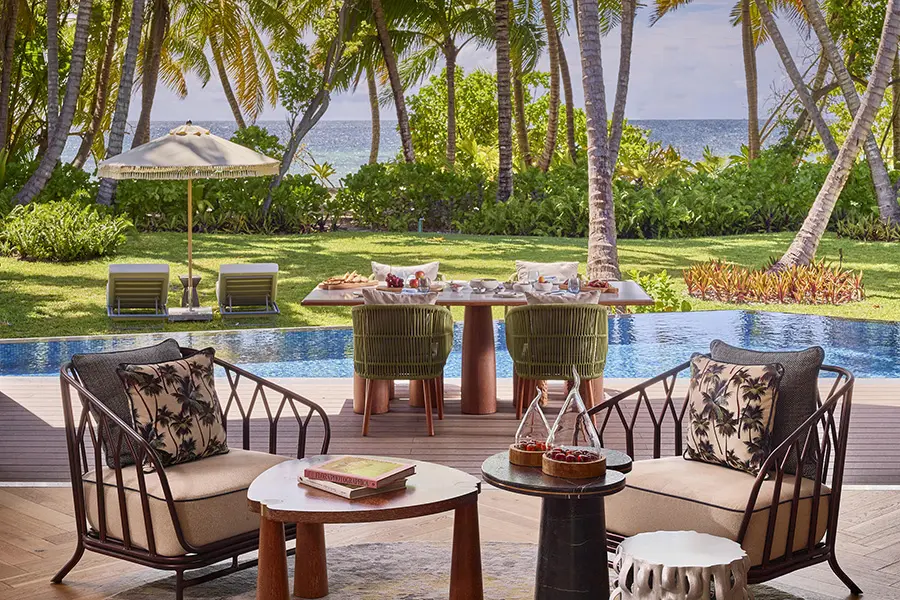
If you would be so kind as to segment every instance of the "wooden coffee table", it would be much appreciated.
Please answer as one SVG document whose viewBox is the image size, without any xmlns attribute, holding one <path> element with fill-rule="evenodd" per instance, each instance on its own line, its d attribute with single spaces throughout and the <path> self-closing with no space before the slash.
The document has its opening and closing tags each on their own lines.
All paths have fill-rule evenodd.
<svg viewBox="0 0 900 600">
<path fill-rule="evenodd" d="M 607 463 L 607 471 L 603 477 L 587 479 L 563 479 L 545 475 L 539 467 L 527 467 L 510 464 L 507 451 L 490 456 L 482 465 L 482 473 L 485 481 L 499 488 L 521 494 L 542 497 L 542 502 L 535 593 L 535 600 L 608 600 L 610 592 L 607 562 L 607 539 L 603 498 L 625 488 L 625 473 L 631 471 L 632 461 L 626 454 L 612 450 L 603 450 Z"/>
<path fill-rule="evenodd" d="M 249 508 L 260 514 L 260 531 L 257 600 L 289 600 L 284 523 L 296 523 L 296 551 L 293 595 L 299 598 L 320 598 L 328 595 L 324 523 L 362 523 L 412 518 L 455 510 L 449 596 L 451 600 L 482 600 L 483 592 L 477 500 L 481 488 L 478 479 L 459 470 L 432 463 L 389 458 L 384 460 L 416 463 L 416 474 L 409 478 L 407 489 L 352 501 L 298 484 L 297 478 L 307 466 L 324 463 L 339 456 L 322 455 L 301 460 L 286 461 L 267 470 L 254 480 L 248 491 Z"/>
</svg>

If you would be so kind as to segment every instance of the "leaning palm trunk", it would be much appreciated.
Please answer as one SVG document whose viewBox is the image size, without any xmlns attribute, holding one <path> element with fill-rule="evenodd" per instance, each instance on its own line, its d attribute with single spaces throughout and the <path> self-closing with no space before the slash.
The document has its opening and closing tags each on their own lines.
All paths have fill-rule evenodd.
<svg viewBox="0 0 900 600">
<path fill-rule="evenodd" d="M 456 93 L 455 84 L 456 60 L 458 51 L 454 44 L 452 39 L 446 39 L 444 45 L 444 51 L 446 62 L 445 75 L 446 73 L 447 99 L 447 129 L 446 160 L 450 166 L 455 165 L 456 149 L 457 144 L 456 139 L 457 134 L 456 127 Z"/>
<path fill-rule="evenodd" d="M 810 263 L 814 259 L 818 245 L 825 231 L 837 200 L 847 180 L 862 143 L 871 133 L 872 124 L 883 99 L 900 37 L 900 0 L 889 0 L 881 40 L 870 80 L 861 105 L 857 111 L 846 138 L 832 167 L 800 230 L 784 256 L 772 268 L 781 269 Z"/>
<path fill-rule="evenodd" d="M 559 56 L 559 65 L 565 104 L 566 132 L 566 138 L 568 153 L 573 162 L 577 159 L 577 147 L 575 139 L 574 122 L 574 97 L 570 70 L 566 55 L 561 38 L 557 35 L 557 45 Z"/>
<path fill-rule="evenodd" d="M 46 16 L 47 26 L 47 71 L 48 83 L 47 106 L 47 143 L 50 144 L 56 127 L 59 114 L 59 61 L 58 57 L 59 43 L 58 25 L 59 21 L 58 8 L 58 0 L 47 0 Z"/>
<path fill-rule="evenodd" d="M 136 147 L 148 142 L 150 138 L 150 120 L 159 76 L 162 48 L 169 16 L 169 9 L 168 0 L 155 0 L 150 27 L 149 36 L 145 43 L 146 49 L 144 56 L 141 89 L 141 110 L 132 141 L 132 148 Z"/>
<path fill-rule="evenodd" d="M 533 165 L 533 159 L 530 149 L 530 143 L 528 137 L 528 131 L 524 105 L 524 86 L 521 80 L 521 74 L 519 68 L 515 67 L 513 73 L 512 85 L 513 87 L 514 117 L 517 142 L 522 159 L 525 165 L 529 167 Z"/>
<path fill-rule="evenodd" d="M 138 56 L 143 22 L 144 9 L 146 0 L 133 0 L 127 40 L 119 81 L 116 102 L 110 129 L 106 152 L 106 159 L 122 153 L 126 123 L 129 110 L 135 70 Z M 111 205 L 116 186 L 116 181 L 112 179 L 101 179 L 96 202 L 103 205 Z"/>
<path fill-rule="evenodd" d="M 504 202 L 512 195 L 513 187 L 513 153 L 512 130 L 511 74 L 509 29 L 510 23 L 510 6 L 511 0 L 495 0 L 495 23 L 497 78 L 499 158 L 499 166 L 497 186 L 497 201 Z"/>
<path fill-rule="evenodd" d="M 84 165 L 91 152 L 96 135 L 101 126 L 103 118 L 106 112 L 108 95 L 109 80 L 118 34 L 122 10 L 122 0 L 114 0 L 102 63 L 95 82 L 95 93 L 91 119 L 84 134 L 78 151 L 72 163 L 75 167 L 80 168 Z"/>
<path fill-rule="evenodd" d="M 62 108 L 47 149 L 34 173 L 15 197 L 17 204 L 28 204 L 43 190 L 62 154 L 75 113 L 88 42 L 92 0 L 80 0 L 78 10 L 70 61 L 70 65 Z"/>
<path fill-rule="evenodd" d="M 400 77 L 395 54 L 392 45 L 381 0 L 371 0 L 376 28 L 386 69 L 388 73 L 398 120 L 398 127 L 405 161 L 409 163 L 415 161 L 415 157 L 402 83 Z"/>
<path fill-rule="evenodd" d="M 895 59 L 892 74 L 892 109 L 893 111 L 891 124 L 892 134 L 892 144 L 893 166 L 895 170 L 900 169 L 900 53 Z"/>
<path fill-rule="evenodd" d="M 547 128 L 543 150 L 538 162 L 538 168 L 544 172 L 548 170 L 556 149 L 560 99 L 560 72 L 558 45 L 559 37 L 557 31 L 551 0 L 541 0 L 542 11 L 547 32 L 547 41 L 550 66 L 550 83 Z"/>
<path fill-rule="evenodd" d="M 219 41 L 216 35 L 211 35 L 209 38 L 211 52 L 224 94 L 235 119 L 238 129 L 242 129 L 246 128 L 246 123 L 242 115 L 240 106 L 236 98 L 230 82 L 226 67 L 223 59 Z"/>
<path fill-rule="evenodd" d="M 851 115 L 856 115 L 860 105 L 859 96 L 854 82 L 835 42 L 817 0 L 802 0 L 808 16 L 809 21 L 821 43 L 823 51 L 839 84 Z M 864 140 L 864 148 L 872 177 L 881 219 L 886 222 L 900 221 L 900 206 L 897 201 L 878 142 L 871 133 Z"/>
<path fill-rule="evenodd" d="M 380 142 L 380 111 L 377 84 L 373 71 L 368 68 L 366 72 L 367 78 L 368 92 L 371 115 L 371 142 L 370 149 L 369 164 L 376 164 L 378 161 Z"/>
<path fill-rule="evenodd" d="M 822 114 L 812 97 L 802 75 L 799 70 L 781 33 L 766 0 L 755 0 L 757 7 L 766 29 L 770 36 L 794 87 L 796 93 L 818 133 L 829 156 L 832 160 L 837 157 L 839 149 Z"/>
<path fill-rule="evenodd" d="M 634 24 L 637 4 L 635 0 L 622 0 L 621 34 L 620 49 L 620 59 L 617 86 L 610 130 L 609 151 L 609 165 L 612 176 L 616 168 L 619 150 L 624 127 L 625 112 L 630 75 L 631 58 L 633 41 Z"/>
<path fill-rule="evenodd" d="M 604 87 L 598 3 L 594 0 L 575 0 L 582 67 L 588 142 L 589 225 L 587 274 L 589 278 L 619 279 L 620 275 L 616 242 L 616 229 L 611 177 L 612 168 L 610 164 L 605 91 Z"/>
<path fill-rule="evenodd" d="M 748 140 L 749 158 L 753 159 L 758 157 L 761 145 L 758 115 L 758 77 L 755 46 L 753 36 L 750 12 L 750 0 L 741 0 L 741 24 L 743 59 L 744 63 L 748 110 Z"/>
<path fill-rule="evenodd" d="M 0 25 L 0 52 L 2 52 L 2 60 L 0 60 L 0 151 L 6 149 L 9 136 L 9 129 L 13 59 L 18 18 L 19 0 L 6 0 L 3 7 L 2 18 L 2 25 Z"/>
</svg>

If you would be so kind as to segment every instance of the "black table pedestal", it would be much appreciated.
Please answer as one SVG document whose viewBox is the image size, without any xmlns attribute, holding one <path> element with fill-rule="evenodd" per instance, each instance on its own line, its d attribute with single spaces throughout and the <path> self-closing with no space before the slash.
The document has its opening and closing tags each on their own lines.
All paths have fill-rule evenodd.
<svg viewBox="0 0 900 600">
<path fill-rule="evenodd" d="M 607 539 L 603 496 L 594 496 L 578 499 L 545 497 L 542 504 L 535 600 L 609 600 L 609 575 L 607 565 Z"/>
</svg>

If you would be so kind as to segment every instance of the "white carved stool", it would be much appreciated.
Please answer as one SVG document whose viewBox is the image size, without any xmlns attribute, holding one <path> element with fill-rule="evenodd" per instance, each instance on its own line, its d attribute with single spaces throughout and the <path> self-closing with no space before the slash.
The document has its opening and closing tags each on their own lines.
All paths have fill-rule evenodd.
<svg viewBox="0 0 900 600">
<path fill-rule="evenodd" d="M 726 600 L 747 600 L 752 597 L 747 589 L 747 573 L 751 566 L 749 558 L 739 544 L 728 539 L 691 531 L 642 533 L 626 539 L 618 547 L 614 565 L 617 576 L 617 586 L 610 596 L 611 600 Z"/>
</svg>

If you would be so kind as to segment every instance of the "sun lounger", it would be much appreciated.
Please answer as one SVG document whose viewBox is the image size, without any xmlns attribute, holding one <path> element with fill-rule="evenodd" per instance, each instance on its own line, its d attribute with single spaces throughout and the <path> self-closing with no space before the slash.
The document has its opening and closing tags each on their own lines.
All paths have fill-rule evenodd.
<svg viewBox="0 0 900 600">
<path fill-rule="evenodd" d="M 107 287 L 107 304 L 108 316 L 114 320 L 137 319 L 164 319 L 168 317 L 167 305 L 169 280 L 169 266 L 165 264 L 110 264 Z"/>
<path fill-rule="evenodd" d="M 219 276 L 216 286 L 216 291 L 220 312 L 223 317 L 232 316 L 275 315 L 281 313 L 276 303 L 277 293 L 278 265 L 273 263 L 260 263 L 256 264 L 236 264 L 220 265 Z"/>
</svg>

